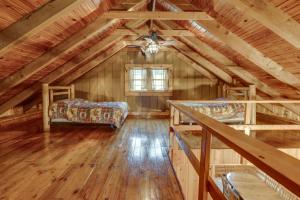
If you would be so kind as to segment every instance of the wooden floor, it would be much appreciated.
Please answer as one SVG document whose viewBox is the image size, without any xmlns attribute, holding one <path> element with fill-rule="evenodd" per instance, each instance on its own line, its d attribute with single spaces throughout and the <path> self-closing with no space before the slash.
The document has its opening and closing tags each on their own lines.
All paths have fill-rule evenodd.
<svg viewBox="0 0 300 200">
<path fill-rule="evenodd" d="M 172 200 L 183 199 L 177 182 L 167 156 L 167 147 L 166 140 L 168 128 L 167 120 L 148 120 L 128 119 L 120 130 L 113 130 L 107 127 L 90 127 L 74 126 L 70 127 L 56 126 L 51 134 L 44 134 L 33 124 L 28 124 L 24 127 L 19 127 L 14 131 L 1 131 L 0 136 L 0 199 L 54 199 L 104 199 L 108 200 L 113 199 L 123 200 L 128 199 L 132 200 L 139 199 L 168 199 Z"/>
</svg>

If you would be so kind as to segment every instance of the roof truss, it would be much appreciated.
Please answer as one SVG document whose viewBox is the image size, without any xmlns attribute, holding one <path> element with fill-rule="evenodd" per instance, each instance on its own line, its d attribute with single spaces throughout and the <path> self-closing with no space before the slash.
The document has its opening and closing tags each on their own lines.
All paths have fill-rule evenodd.
<svg viewBox="0 0 300 200">
<path fill-rule="evenodd" d="M 40 82 L 52 83 L 58 80 L 62 84 L 69 84 L 128 45 L 142 43 L 134 40 L 140 36 L 149 34 L 149 28 L 140 29 L 136 26 L 121 26 L 129 19 L 145 19 L 139 22 L 145 23 L 145 20 L 187 20 L 176 23 L 185 29 L 174 29 L 168 25 L 167 21 L 158 21 L 156 30 L 162 38 L 166 39 L 170 38 L 176 41 L 175 50 L 165 48 L 175 52 L 176 56 L 189 64 L 205 76 L 212 80 L 219 78 L 229 84 L 233 82 L 233 76 L 237 76 L 246 83 L 255 84 L 260 91 L 274 98 L 279 98 L 284 95 L 256 77 L 244 68 L 241 64 L 237 64 L 221 53 L 200 40 L 201 37 L 212 37 L 218 44 L 227 46 L 257 66 L 283 83 L 292 86 L 299 94 L 300 84 L 300 78 L 277 63 L 243 40 L 219 23 L 217 13 L 213 12 L 213 1 L 203 0 L 190 1 L 193 6 L 207 12 L 185 12 L 176 5 L 167 0 L 157 0 L 158 5 L 168 11 L 141 11 L 150 0 L 130 1 L 120 4 L 113 4 L 122 2 L 118 0 L 111 1 L 110 0 L 98 1 L 100 9 L 104 6 L 107 10 L 113 6 L 119 5 L 124 7 L 135 5 L 128 11 L 110 11 L 101 15 L 105 9 L 99 11 L 97 20 L 72 36 L 51 49 L 20 70 L 0 82 L 0 95 L 4 95 L 12 88 L 22 83 L 38 72 L 43 70 L 50 65 L 57 63 L 55 70 L 43 78 Z M 5 42 L 0 43 L 0 59 L 5 58 L 5 54 L 18 45 L 31 38 L 52 24 L 62 19 L 84 4 L 88 4 L 89 0 L 67 0 L 62 2 L 55 0 L 33 13 L 30 18 L 25 18 L 5 29 L 0 34 L 0 38 L 6 38 L 11 35 Z M 300 47 L 299 24 L 285 13 L 264 0 L 260 1 L 250 0 L 246 1 L 238 0 L 227 0 L 238 8 L 271 30 L 296 48 Z M 0 106 L 0 113 L 20 103 L 40 89 L 40 85 L 36 83 Z M 61 80 L 64 75 L 73 72 L 68 78 Z M 289 106 L 290 110 L 297 111 L 297 107 Z M 190 3 L 179 5 L 192 7 Z M 21 30 L 14 35 L 10 33 L 17 30 Z M 74 23 L 79 22 L 79 19 L 74 19 Z M 89 14 L 95 11 L 99 8 L 91 10 Z M 114 19 L 108 23 L 106 19 Z M 50 7 L 57 4 L 54 9 Z M 66 59 L 69 54 L 73 54 Z"/>
</svg>

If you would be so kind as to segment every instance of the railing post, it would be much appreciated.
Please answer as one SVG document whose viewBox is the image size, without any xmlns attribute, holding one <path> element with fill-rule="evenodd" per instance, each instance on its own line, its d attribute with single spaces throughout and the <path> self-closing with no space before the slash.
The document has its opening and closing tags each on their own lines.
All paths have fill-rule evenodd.
<svg viewBox="0 0 300 200">
<path fill-rule="evenodd" d="M 49 110 L 49 85 L 47 84 L 43 84 L 42 87 L 42 91 L 43 107 L 43 128 L 44 132 L 46 132 L 50 131 L 50 123 L 49 112 L 48 114 Z"/>
<path fill-rule="evenodd" d="M 201 145 L 200 165 L 199 183 L 199 187 L 198 200 L 207 200 L 208 192 L 207 188 L 209 172 L 210 163 L 210 159 L 211 139 L 211 134 L 208 130 L 204 129 L 202 130 Z"/>
</svg>

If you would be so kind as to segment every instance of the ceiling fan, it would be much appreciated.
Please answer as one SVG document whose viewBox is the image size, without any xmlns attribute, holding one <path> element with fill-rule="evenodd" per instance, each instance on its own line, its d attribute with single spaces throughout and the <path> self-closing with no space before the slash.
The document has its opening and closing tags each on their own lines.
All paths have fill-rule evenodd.
<svg viewBox="0 0 300 200">
<path fill-rule="evenodd" d="M 141 45 L 131 45 L 128 47 L 139 47 L 144 55 L 147 56 L 157 54 L 162 46 L 170 46 L 175 44 L 176 42 L 171 40 L 165 41 L 160 38 L 157 32 L 153 27 L 153 21 L 151 18 L 150 24 L 150 28 L 149 35 L 142 36 L 137 40 L 144 40 Z M 152 11 L 154 12 L 155 10 L 156 0 L 152 0 Z"/>
</svg>

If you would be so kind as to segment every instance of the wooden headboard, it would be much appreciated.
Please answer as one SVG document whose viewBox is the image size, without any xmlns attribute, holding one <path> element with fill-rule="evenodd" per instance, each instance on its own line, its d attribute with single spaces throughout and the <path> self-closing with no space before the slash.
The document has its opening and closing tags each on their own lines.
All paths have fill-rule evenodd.
<svg viewBox="0 0 300 200">
<path fill-rule="evenodd" d="M 256 96 L 256 86 L 254 85 L 250 85 L 247 87 L 230 87 L 226 85 L 224 85 L 223 90 L 223 94 L 225 98 L 231 98 L 239 100 L 255 100 Z"/>
<path fill-rule="evenodd" d="M 56 97 L 64 97 L 58 99 L 74 99 L 75 97 L 75 87 L 73 84 L 69 86 L 49 86 L 49 84 L 43 84 L 42 88 L 43 106 L 43 123 L 44 131 L 49 131 L 50 129 L 49 107 L 55 100 Z"/>
</svg>

